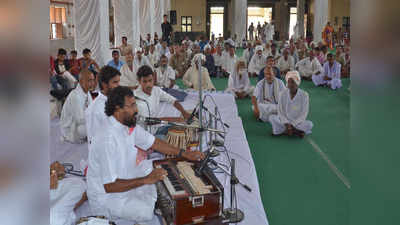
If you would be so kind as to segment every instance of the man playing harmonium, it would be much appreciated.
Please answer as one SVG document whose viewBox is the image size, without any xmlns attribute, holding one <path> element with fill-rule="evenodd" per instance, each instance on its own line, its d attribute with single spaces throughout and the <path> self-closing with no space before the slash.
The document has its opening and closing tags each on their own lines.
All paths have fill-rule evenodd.
<svg viewBox="0 0 400 225">
<path fill-rule="evenodd" d="M 155 183 L 162 180 L 166 177 L 167 173 L 164 169 L 153 169 L 152 160 L 145 160 L 143 156 L 146 152 L 137 148 L 140 148 L 145 150 L 152 149 L 164 154 L 173 155 L 193 161 L 199 161 L 204 158 L 204 154 L 198 151 L 188 151 L 180 150 L 155 137 L 136 124 L 136 118 L 138 111 L 135 98 L 131 90 L 126 87 L 119 86 L 112 90 L 107 99 L 105 106 L 106 119 L 101 130 L 97 133 L 93 139 L 93 151 L 89 151 L 88 163 L 87 182 L 88 185 L 87 194 L 92 213 L 96 215 L 103 215 L 111 219 L 119 219 L 132 220 L 136 222 L 140 222 L 152 220 L 154 216 L 153 212 L 155 207 L 155 203 L 157 199 L 157 195 Z"/>
<path fill-rule="evenodd" d="M 182 115 L 184 119 L 188 119 L 191 115 L 185 111 L 181 104 L 176 100 L 176 98 L 167 93 L 157 86 L 154 86 L 154 79 L 153 72 L 151 68 L 145 65 L 139 68 L 137 74 L 138 79 L 140 86 L 134 92 L 135 96 L 139 97 L 141 99 L 146 100 L 138 102 L 139 115 L 143 117 L 157 117 L 160 110 L 160 102 L 166 102 L 173 105 Z M 175 122 L 183 122 L 183 118 L 173 117 L 163 117 L 159 119 L 164 121 Z M 156 134 L 156 129 L 151 129 L 150 133 Z M 162 132 L 159 134 L 167 134 L 164 132 L 159 131 L 157 133 Z"/>
</svg>

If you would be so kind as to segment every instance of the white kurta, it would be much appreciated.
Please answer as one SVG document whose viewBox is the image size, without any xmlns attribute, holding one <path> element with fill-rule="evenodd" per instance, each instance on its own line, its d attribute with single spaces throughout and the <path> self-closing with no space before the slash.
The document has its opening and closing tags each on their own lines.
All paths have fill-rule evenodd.
<svg viewBox="0 0 400 225">
<path fill-rule="evenodd" d="M 284 71 L 288 70 L 290 71 L 294 70 L 294 59 L 293 57 L 289 55 L 286 61 L 284 58 L 284 56 L 283 56 L 279 58 L 277 63 L 276 65 L 280 71 Z"/>
<path fill-rule="evenodd" d="M 61 114 L 60 122 L 60 126 L 61 130 L 62 140 L 74 143 L 81 143 L 85 141 L 87 134 L 86 130 L 85 113 L 84 113 L 89 103 L 89 98 L 91 96 L 84 92 L 81 86 L 78 84 L 76 88 L 70 92 L 63 106 Z"/>
<path fill-rule="evenodd" d="M 318 72 L 323 73 L 323 69 L 317 58 L 314 57 L 313 60 L 310 60 L 310 57 L 307 57 L 297 63 L 295 67 L 299 72 L 302 78 L 303 77 L 312 77 L 312 75 L 317 75 Z"/>
<path fill-rule="evenodd" d="M 251 59 L 250 64 L 249 62 L 248 70 L 250 73 L 254 73 L 259 74 L 262 68 L 263 69 L 266 65 L 266 61 L 267 57 L 264 55 L 262 55 L 260 56 L 255 53 Z"/>
<path fill-rule="evenodd" d="M 222 66 L 223 64 L 223 55 L 221 54 L 222 55 L 218 55 L 218 53 L 217 53 L 213 54 L 213 55 L 215 66 Z"/>
<path fill-rule="evenodd" d="M 328 84 L 334 90 L 342 87 L 341 76 L 341 64 L 335 61 L 332 67 L 329 64 L 329 62 L 326 62 L 323 67 L 323 73 L 322 73 L 318 75 L 314 75 L 313 74 L 312 79 L 315 85 L 321 85 Z M 324 80 L 324 76 L 327 76 L 333 80 Z"/>
<path fill-rule="evenodd" d="M 152 70 L 154 66 L 152 65 L 151 64 L 147 57 L 146 56 L 142 56 L 140 61 L 139 62 L 138 57 L 135 57 L 133 63 L 133 67 L 138 69 L 135 70 L 138 70 L 141 66 L 146 65 L 152 68 Z"/>
<path fill-rule="evenodd" d="M 69 177 L 58 181 L 57 189 L 50 189 L 50 202 L 49 200 L 50 208 L 50 225 L 74 225 L 77 219 L 74 210 L 76 203 L 78 203 L 86 189 L 86 184 L 81 178 L 73 177 Z"/>
<path fill-rule="evenodd" d="M 193 89 L 198 90 L 200 89 L 199 81 L 198 74 L 199 76 L 199 71 L 193 66 L 191 66 L 186 72 L 183 77 L 183 82 L 185 86 L 189 88 L 193 85 Z M 205 90 L 215 90 L 215 88 L 210 78 L 207 68 L 206 68 L 202 66 L 201 70 L 202 80 L 202 89 Z"/>
<path fill-rule="evenodd" d="M 246 48 L 243 53 L 243 56 L 245 60 L 247 65 L 249 64 L 250 60 L 250 53 L 249 48 Z M 214 59 L 215 61 L 215 58 Z"/>
<path fill-rule="evenodd" d="M 138 114 L 142 116 L 143 117 L 160 117 L 160 103 L 162 102 L 166 102 L 172 104 L 176 101 L 176 98 L 167 93 L 157 86 L 153 86 L 152 91 L 150 96 L 143 92 L 143 91 L 140 85 L 134 92 L 135 96 L 140 97 L 140 98 L 145 100 L 146 102 L 139 100 L 136 101 L 138 109 Z M 155 133 L 160 126 L 150 126 L 145 128 L 150 131 L 153 135 Z"/>
<path fill-rule="evenodd" d="M 234 70 L 234 72 L 230 74 L 228 81 L 228 88 L 225 90 L 235 95 L 237 97 L 235 93 L 236 92 L 244 92 L 248 95 L 252 95 L 252 94 L 254 90 L 254 86 L 251 86 L 247 71 L 245 72 L 247 73 L 242 74 L 242 78 L 239 77 L 238 71 Z"/>
<path fill-rule="evenodd" d="M 235 70 L 235 66 L 237 59 L 236 55 L 235 54 L 232 58 L 229 54 L 225 59 L 223 63 L 222 68 L 223 69 L 228 73 L 231 74 Z"/>
<path fill-rule="evenodd" d="M 127 63 L 126 63 L 121 67 L 120 74 L 121 72 L 120 82 L 120 86 L 126 86 L 130 87 L 139 85 L 139 83 L 137 79 L 137 70 L 138 68 L 133 65 L 133 70 L 130 69 Z"/>
<path fill-rule="evenodd" d="M 167 67 L 164 72 L 162 71 L 161 67 L 159 67 L 156 69 L 157 77 L 157 85 L 161 87 L 170 88 L 171 82 L 172 80 L 173 82 L 176 78 L 176 74 L 174 70 L 173 70 L 171 66 L 167 66 Z"/>
<path fill-rule="evenodd" d="M 158 63 L 160 58 L 159 54 L 155 51 L 152 53 L 148 52 L 150 53 L 145 57 L 147 57 L 151 65 L 154 67 L 154 65 Z"/>
<path fill-rule="evenodd" d="M 273 134 L 281 134 L 285 132 L 286 128 L 285 124 L 290 124 L 297 129 L 303 131 L 307 134 L 310 134 L 313 126 L 313 122 L 306 120 L 308 115 L 309 107 L 309 98 L 308 93 L 300 89 L 298 89 L 297 93 L 293 99 L 290 98 L 290 93 L 289 89 L 287 89 L 281 93 L 278 103 L 278 114 L 270 116 L 269 120 L 272 126 Z"/>
<path fill-rule="evenodd" d="M 91 210 L 94 215 L 104 215 L 113 220 L 118 219 L 133 220 L 138 222 L 151 220 L 154 216 L 153 212 L 155 203 L 157 199 L 157 194 L 155 185 L 144 185 L 128 191 L 120 193 L 105 193 L 104 184 L 112 183 L 119 179 L 130 179 L 139 178 L 149 175 L 153 169 L 152 166 L 152 161 L 146 160 L 137 165 L 136 161 L 139 148 L 147 150 L 152 146 L 155 140 L 154 136 L 147 132 L 141 126 L 136 126 L 131 134 L 129 134 L 129 128 L 123 125 L 114 118 L 114 116 L 111 116 L 106 119 L 100 132 L 94 137 L 92 145 L 95 151 L 89 151 L 88 161 L 87 182 L 88 187 L 87 193 Z"/>
<path fill-rule="evenodd" d="M 103 124 L 107 117 L 105 113 L 105 103 L 107 99 L 107 97 L 100 92 L 99 93 L 99 94 L 95 99 L 88 107 L 85 112 L 86 124 L 88 141 L 89 143 L 89 151 L 91 148 L 91 142 L 96 133 L 103 129 Z"/>
<path fill-rule="evenodd" d="M 265 122 L 269 121 L 269 116 L 273 114 L 277 114 L 277 106 L 281 92 L 285 90 L 286 89 L 282 80 L 275 78 L 274 79 L 271 85 L 264 78 L 258 82 L 254 91 L 253 96 L 255 96 L 257 100 L 257 104 L 259 109 L 260 115 L 260 119 Z"/>
</svg>

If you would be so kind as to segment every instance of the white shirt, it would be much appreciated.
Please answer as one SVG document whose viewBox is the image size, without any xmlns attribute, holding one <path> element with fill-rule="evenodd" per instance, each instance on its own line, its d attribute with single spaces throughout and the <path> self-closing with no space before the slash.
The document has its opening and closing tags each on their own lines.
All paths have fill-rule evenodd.
<svg viewBox="0 0 400 225">
<path fill-rule="evenodd" d="M 223 57 L 222 53 L 221 55 L 218 55 L 218 53 L 214 53 L 213 55 L 215 66 L 222 66 L 223 62 Z"/>
<path fill-rule="evenodd" d="M 250 82 L 247 71 L 246 69 L 246 73 L 242 74 L 242 76 L 240 79 L 239 71 L 234 70 L 234 72 L 230 74 L 228 81 L 228 86 L 227 91 L 232 91 L 236 92 L 241 91 L 248 91 L 250 88 L 251 87 Z"/>
<path fill-rule="evenodd" d="M 90 207 L 94 214 L 99 215 L 104 215 L 110 218 L 115 217 L 129 202 L 138 199 L 149 204 L 148 206 L 144 206 L 144 208 L 154 207 L 157 196 L 155 185 L 144 185 L 126 192 L 118 193 L 105 193 L 104 184 L 112 183 L 119 179 L 131 179 L 144 177 L 152 172 L 152 162 L 148 160 L 144 160 L 137 166 L 136 159 L 138 152 L 137 147 L 147 151 L 153 144 L 156 138 L 137 125 L 131 134 L 129 134 L 129 128 L 125 126 L 115 119 L 113 115 L 105 119 L 101 130 L 97 133 L 93 139 L 93 151 L 89 151 L 88 161 L 87 182 L 88 187 L 87 191 Z M 131 213 L 139 216 L 145 212 L 136 211 Z M 147 198 L 147 202 L 142 200 Z"/>
<path fill-rule="evenodd" d="M 295 67 L 298 68 L 298 69 L 302 76 L 304 76 L 308 77 L 318 73 L 318 72 L 323 73 L 323 69 L 320 63 L 317 58 L 314 57 L 313 60 L 310 60 L 310 57 L 306 57 L 298 62 Z"/>
<path fill-rule="evenodd" d="M 294 126 L 297 126 L 306 120 L 308 114 L 309 108 L 309 98 L 308 93 L 298 88 L 296 95 L 292 100 L 290 97 L 290 92 L 288 88 L 282 92 L 278 102 L 278 115 L 282 124 L 290 123 Z"/>
<path fill-rule="evenodd" d="M 89 145 L 89 151 L 91 148 L 91 144 L 92 139 L 98 131 L 102 130 L 103 128 L 104 121 L 105 121 L 107 117 L 105 113 L 105 103 L 107 99 L 107 97 L 100 92 L 99 93 L 99 94 L 95 99 L 88 107 L 85 112 L 86 122 L 87 134 Z"/>
<path fill-rule="evenodd" d="M 133 64 L 132 68 L 133 70 L 130 69 L 127 62 L 121 67 L 120 74 L 121 72 L 120 82 L 120 86 L 127 86 L 131 87 L 132 86 L 136 86 L 139 84 L 137 78 L 137 70 L 138 68 Z"/>
<path fill-rule="evenodd" d="M 83 91 L 83 90 L 79 83 L 76 88 L 71 91 L 67 98 L 63 106 L 61 114 L 60 123 L 61 133 L 64 140 L 74 143 L 82 143 L 86 137 L 85 109 L 88 107 L 90 95 L 89 95 Z"/>
<path fill-rule="evenodd" d="M 161 87 L 162 87 L 170 88 L 171 82 L 171 81 L 176 79 L 176 75 L 174 70 L 173 70 L 171 66 L 167 66 L 164 72 L 162 70 L 161 66 L 156 69 L 157 77 L 157 85 Z"/>
<path fill-rule="evenodd" d="M 153 86 L 151 93 L 151 95 L 148 95 L 143 91 L 141 86 L 139 86 L 134 92 L 135 96 L 139 97 L 147 101 L 149 108 L 148 110 L 148 108 L 146 103 L 140 100 L 136 101 L 138 108 L 138 114 L 144 117 L 159 117 L 159 111 L 160 102 L 166 102 L 172 104 L 176 101 L 176 98 L 167 93 L 157 86 Z M 150 114 L 149 111 L 150 108 Z"/>
<path fill-rule="evenodd" d="M 160 57 L 156 51 L 153 51 L 153 53 L 149 52 L 149 55 L 148 53 L 147 57 L 151 65 L 153 66 L 158 63 Z"/>
<path fill-rule="evenodd" d="M 255 96 L 258 104 L 277 104 L 279 100 L 279 97 L 282 92 L 282 91 L 286 89 L 281 79 L 274 78 L 272 85 L 268 83 L 265 78 L 258 82 L 254 91 L 253 96 Z"/>
<path fill-rule="evenodd" d="M 235 66 L 237 59 L 235 54 L 232 58 L 229 54 L 228 57 L 227 55 L 222 66 L 223 69 L 230 74 L 235 70 Z"/>
<path fill-rule="evenodd" d="M 291 56 L 289 54 L 287 60 L 284 59 L 284 56 L 283 56 L 279 58 L 276 66 L 277 66 L 280 71 L 284 71 L 288 70 L 290 71 L 294 70 L 294 58 Z"/>
<path fill-rule="evenodd" d="M 256 52 L 251 59 L 248 69 L 248 70 L 250 73 L 254 73 L 259 74 L 259 73 L 266 65 L 266 61 L 267 57 L 264 55 L 259 56 Z"/>
<path fill-rule="evenodd" d="M 142 66 L 145 65 L 147 65 L 153 69 L 153 64 L 152 66 L 149 60 L 146 56 L 142 55 L 140 62 L 137 56 L 135 56 L 133 63 L 133 67 L 138 69 Z"/>
</svg>

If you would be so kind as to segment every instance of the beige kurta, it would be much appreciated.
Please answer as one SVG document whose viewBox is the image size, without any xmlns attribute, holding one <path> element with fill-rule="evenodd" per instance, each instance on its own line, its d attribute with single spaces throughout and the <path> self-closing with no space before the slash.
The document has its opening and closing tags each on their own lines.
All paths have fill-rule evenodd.
<svg viewBox="0 0 400 225">
<path fill-rule="evenodd" d="M 199 82 L 199 77 L 198 79 L 199 72 L 195 67 L 191 66 L 186 72 L 184 76 L 183 77 L 183 81 L 186 87 L 190 88 L 193 84 L 193 89 L 198 90 L 200 89 Z M 201 70 L 202 78 L 202 89 L 205 90 L 215 90 L 215 88 L 211 81 L 208 71 L 205 67 L 202 66 Z"/>
<path fill-rule="evenodd" d="M 128 44 L 126 46 L 122 45 L 119 47 L 121 55 L 121 56 L 125 56 L 130 52 L 132 52 L 132 45 Z"/>
</svg>

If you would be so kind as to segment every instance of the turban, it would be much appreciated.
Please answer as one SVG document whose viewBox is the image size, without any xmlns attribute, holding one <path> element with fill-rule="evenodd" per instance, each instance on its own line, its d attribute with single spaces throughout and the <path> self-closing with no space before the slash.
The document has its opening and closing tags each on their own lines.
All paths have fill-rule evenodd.
<svg viewBox="0 0 400 225">
<path fill-rule="evenodd" d="M 135 52 L 142 52 L 142 48 L 140 47 L 136 48 L 135 47 Z"/>
<path fill-rule="evenodd" d="M 263 47 L 261 45 L 257 45 L 255 49 L 257 53 L 257 51 L 263 51 Z"/>
<path fill-rule="evenodd" d="M 194 56 L 191 63 L 193 67 L 194 66 L 196 65 L 198 60 L 201 59 L 202 61 L 206 61 L 206 59 L 205 55 L 201 53 L 198 53 L 195 55 Z"/>
<path fill-rule="evenodd" d="M 298 71 L 291 71 L 287 72 L 287 73 L 285 77 L 286 81 L 287 84 L 289 79 L 290 78 L 294 79 L 293 80 L 297 85 L 298 86 L 299 86 L 301 82 L 301 78 Z"/>
<path fill-rule="evenodd" d="M 204 46 L 204 50 L 209 49 L 211 49 L 211 45 L 209 44 L 207 44 Z"/>
</svg>

